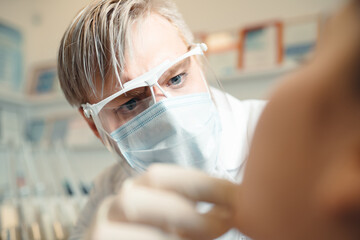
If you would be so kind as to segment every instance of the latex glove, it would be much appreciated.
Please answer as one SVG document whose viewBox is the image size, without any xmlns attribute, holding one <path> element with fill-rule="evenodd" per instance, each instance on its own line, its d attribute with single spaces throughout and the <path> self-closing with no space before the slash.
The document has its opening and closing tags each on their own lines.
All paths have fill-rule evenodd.
<svg viewBox="0 0 360 240">
<path fill-rule="evenodd" d="M 167 233 L 159 228 L 149 225 L 136 223 L 125 220 L 123 212 L 112 212 L 112 214 L 117 214 L 117 218 L 124 218 L 123 221 L 115 221 L 109 218 L 109 211 L 114 211 L 111 207 L 112 204 L 117 201 L 115 197 L 109 197 L 102 203 L 100 207 L 94 222 L 84 239 L 87 240 L 104 240 L 102 239 L 111 240 L 119 239 L 132 240 L 141 240 L 145 239 L 150 240 L 180 240 L 184 239 L 177 236 L 171 233 Z"/>
<path fill-rule="evenodd" d="M 162 239 L 213 239 L 223 234 L 233 227 L 233 220 L 234 214 L 233 203 L 236 198 L 234 196 L 236 185 L 221 179 L 213 178 L 199 171 L 191 169 L 186 169 L 171 165 L 163 165 L 157 164 L 150 167 L 148 171 L 143 175 L 137 178 L 126 181 L 117 196 L 107 199 L 100 208 L 94 228 L 91 239 Z M 197 201 L 214 203 L 213 209 L 206 213 L 199 213 L 196 208 Z"/>
</svg>

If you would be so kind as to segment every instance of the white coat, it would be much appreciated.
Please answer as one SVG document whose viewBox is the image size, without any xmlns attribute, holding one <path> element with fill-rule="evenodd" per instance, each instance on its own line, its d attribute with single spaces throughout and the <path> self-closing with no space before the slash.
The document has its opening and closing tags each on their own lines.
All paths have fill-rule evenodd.
<svg viewBox="0 0 360 240">
<path fill-rule="evenodd" d="M 227 153 L 221 152 L 223 156 L 220 160 L 222 168 L 226 173 L 223 177 L 235 182 L 241 182 L 243 173 L 244 165 L 249 149 L 251 139 L 259 117 L 265 105 L 265 101 L 251 100 L 241 101 L 233 97 L 228 95 L 229 103 L 233 113 L 234 121 L 236 125 L 236 129 L 229 129 L 231 134 L 225 137 L 223 143 L 226 145 L 234 144 L 238 146 L 236 153 L 233 152 L 230 158 Z M 110 195 L 115 194 L 125 180 L 138 174 L 124 161 L 120 161 L 103 171 L 96 179 L 88 201 L 79 217 L 78 221 L 74 229 L 69 240 L 78 240 L 82 238 L 87 230 L 90 226 L 97 209 L 103 199 Z M 232 230 L 219 238 L 222 240 L 245 240 L 246 238 L 236 230 Z M 221 115 L 221 111 L 227 108 L 227 106 L 219 106 L 227 103 L 219 101 L 218 106 Z M 217 99 L 216 93 L 214 98 Z"/>
</svg>

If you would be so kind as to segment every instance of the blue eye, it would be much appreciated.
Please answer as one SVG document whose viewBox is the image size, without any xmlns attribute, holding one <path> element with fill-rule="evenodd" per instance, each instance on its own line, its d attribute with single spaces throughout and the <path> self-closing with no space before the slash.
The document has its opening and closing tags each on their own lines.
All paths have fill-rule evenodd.
<svg viewBox="0 0 360 240">
<path fill-rule="evenodd" d="M 130 111 L 134 110 L 136 108 L 137 104 L 137 100 L 134 98 L 130 100 L 124 104 L 120 106 L 118 110 L 127 112 Z"/>
<path fill-rule="evenodd" d="M 182 73 L 173 77 L 169 80 L 169 85 L 178 85 L 182 83 L 182 79 L 185 74 L 186 73 Z"/>
</svg>

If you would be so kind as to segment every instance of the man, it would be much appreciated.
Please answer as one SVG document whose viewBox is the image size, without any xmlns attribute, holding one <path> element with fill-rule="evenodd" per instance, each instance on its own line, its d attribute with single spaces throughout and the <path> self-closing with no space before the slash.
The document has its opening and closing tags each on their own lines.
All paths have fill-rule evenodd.
<svg viewBox="0 0 360 240">
<path fill-rule="evenodd" d="M 89 126 L 106 147 L 117 155 L 118 163 L 105 171 L 96 181 L 88 203 L 80 217 L 71 239 L 81 239 L 89 229 L 92 222 L 96 225 L 97 217 L 94 217 L 99 205 L 105 197 L 116 194 L 126 179 L 147 170 L 152 163 L 173 163 L 181 166 L 194 167 L 214 176 L 225 178 L 235 182 L 241 182 L 244 159 L 247 157 L 249 143 L 258 117 L 265 103 L 258 101 L 239 101 L 221 91 L 218 82 L 213 80 L 204 59 L 206 44 L 193 44 L 193 37 L 173 3 L 166 0 L 100 0 L 87 5 L 75 18 L 65 33 L 59 49 L 58 66 L 59 77 L 62 89 L 69 103 L 77 107 Z M 240 239 L 243 235 L 233 230 L 221 239 Z M 204 205 L 202 211 L 207 211 Z"/>
<path fill-rule="evenodd" d="M 355 240 L 360 239 L 360 50 L 360 1 L 350 1 L 331 21 L 321 40 L 314 59 L 307 65 L 287 78 L 270 99 L 259 121 L 254 137 L 243 181 L 240 185 L 214 178 L 193 170 L 177 168 L 173 166 L 153 166 L 142 176 L 126 182 L 116 198 L 108 199 L 107 204 L 103 204 L 100 212 L 103 216 L 94 229 L 94 236 L 119 236 L 115 232 L 128 226 L 142 228 L 143 233 L 148 233 L 147 239 L 172 239 L 213 239 L 235 226 L 253 239 L 277 239 Z M 199 201 L 214 203 L 212 210 L 205 214 L 199 213 L 193 205 Z M 129 239 L 141 239 L 140 234 L 135 235 L 128 232 Z M 112 215 L 114 209 L 123 214 Z"/>
</svg>

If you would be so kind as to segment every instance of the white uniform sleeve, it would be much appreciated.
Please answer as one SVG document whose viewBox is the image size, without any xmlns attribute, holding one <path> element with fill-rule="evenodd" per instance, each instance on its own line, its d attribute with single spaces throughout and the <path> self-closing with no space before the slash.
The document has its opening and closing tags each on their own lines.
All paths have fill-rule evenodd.
<svg viewBox="0 0 360 240">
<path fill-rule="evenodd" d="M 259 100 L 246 100 L 248 101 L 244 101 L 244 103 L 249 109 L 249 120 L 247 128 L 247 139 L 249 143 L 249 145 L 251 144 L 254 133 L 259 119 L 265 107 L 266 103 L 265 101 Z"/>
<path fill-rule="evenodd" d="M 228 94 L 228 98 L 233 111 L 235 122 L 240 131 L 239 133 L 242 137 L 242 144 L 243 148 L 240 163 L 228 162 L 228 168 L 234 170 L 229 170 L 229 174 L 236 176 L 235 178 L 236 182 L 241 182 L 244 172 L 245 167 L 240 168 L 235 166 L 241 166 L 243 162 L 246 165 L 246 160 L 254 133 L 259 119 L 265 107 L 267 102 L 262 100 L 239 100 Z M 222 236 L 215 240 L 252 240 L 241 233 L 236 229 L 232 229 Z"/>
<path fill-rule="evenodd" d="M 239 100 L 232 96 L 228 94 L 227 94 L 230 104 L 232 108 L 236 124 L 240 124 L 240 128 L 246 129 L 247 133 L 248 141 L 251 142 L 252 137 L 254 133 L 257 123 L 265 107 L 267 102 L 263 100 Z"/>
<path fill-rule="evenodd" d="M 244 168 L 244 165 L 247 158 L 250 146 L 251 141 L 258 121 L 261 114 L 265 106 L 266 102 L 261 100 L 239 100 L 234 97 L 230 95 L 227 95 L 231 110 L 232 114 L 233 122 L 229 124 L 223 123 L 224 133 L 228 133 L 224 137 L 225 146 L 233 146 L 228 149 L 225 147 L 222 153 L 223 158 L 222 163 L 225 169 L 232 172 L 231 176 L 232 175 L 239 173 L 240 170 Z M 241 172 L 235 181 L 237 182 L 241 181 Z"/>
<path fill-rule="evenodd" d="M 242 162 L 243 166 L 238 170 L 237 177 L 237 181 L 241 183 L 243 176 L 246 164 L 246 160 L 248 156 L 251 145 L 252 140 L 258 121 L 265 107 L 267 102 L 262 100 L 245 100 L 243 101 L 239 101 L 239 108 L 242 111 L 235 111 L 235 121 L 241 123 L 240 127 L 243 134 L 243 139 L 244 147 L 242 157 Z"/>
</svg>

